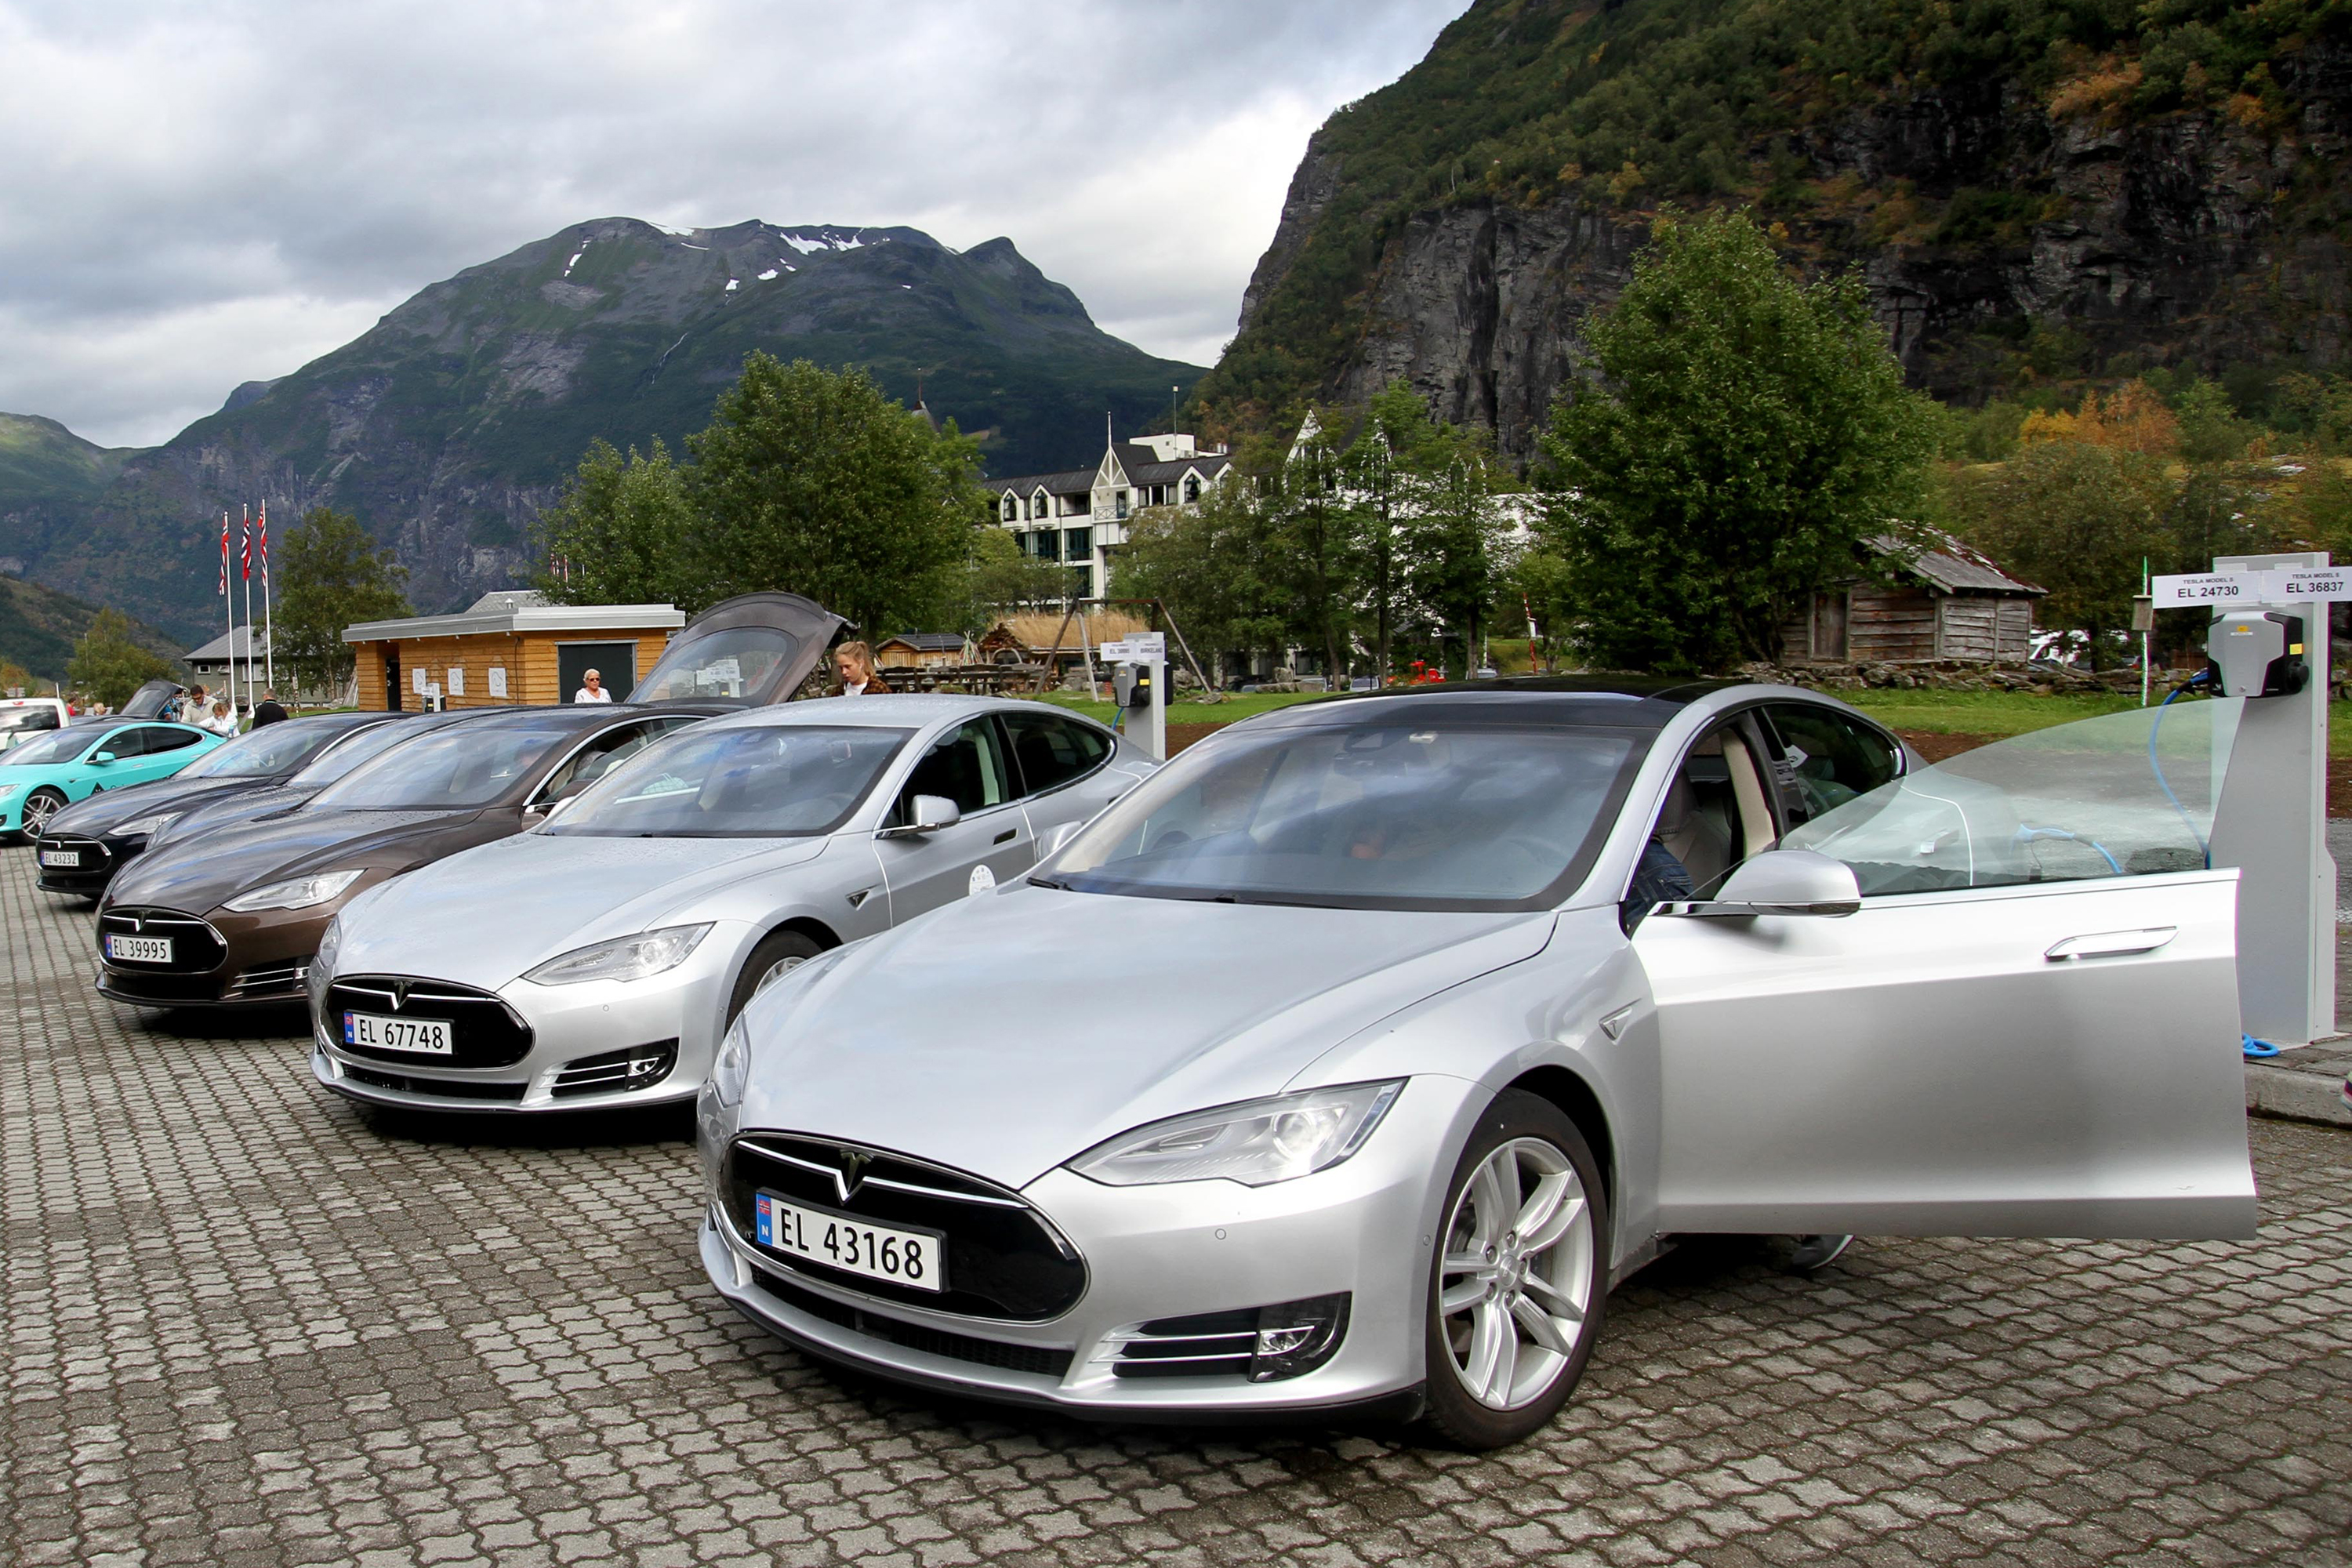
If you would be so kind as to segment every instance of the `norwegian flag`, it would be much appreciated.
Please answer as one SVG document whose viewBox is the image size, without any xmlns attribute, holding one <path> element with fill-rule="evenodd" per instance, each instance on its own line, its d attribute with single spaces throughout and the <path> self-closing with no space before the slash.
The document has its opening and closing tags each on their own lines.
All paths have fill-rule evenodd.
<svg viewBox="0 0 2352 1568">
<path fill-rule="evenodd" d="M 259 510 L 258 540 L 258 556 L 261 578 L 267 587 L 269 581 L 267 510 L 267 505 L 265 500 Z"/>
<path fill-rule="evenodd" d="M 218 592 L 220 595 L 226 597 L 227 593 L 230 527 L 228 514 L 224 510 L 222 524 L 220 546 L 221 567 Z"/>
<path fill-rule="evenodd" d="M 252 574 L 252 535 L 251 520 L 249 512 L 244 520 L 241 529 L 239 555 L 242 579 L 250 581 Z"/>
</svg>

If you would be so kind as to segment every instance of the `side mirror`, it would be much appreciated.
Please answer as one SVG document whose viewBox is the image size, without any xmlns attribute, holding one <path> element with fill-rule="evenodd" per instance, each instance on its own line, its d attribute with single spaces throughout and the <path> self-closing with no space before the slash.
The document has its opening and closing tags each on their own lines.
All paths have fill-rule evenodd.
<svg viewBox="0 0 2352 1568">
<path fill-rule="evenodd" d="M 94 765 L 108 765 L 117 762 L 116 754 L 109 751 L 101 751 L 95 753 L 90 760 Z"/>
<path fill-rule="evenodd" d="M 1702 918 L 1749 918 L 1767 915 L 1843 917 L 1859 911 L 1862 895 L 1852 867 L 1827 856 L 1806 850 L 1773 850 L 1753 857 L 1736 868 L 1713 900 L 1669 905 L 1664 912 Z"/>
<path fill-rule="evenodd" d="M 877 837 L 888 837 L 921 836 L 956 826 L 961 820 L 960 809 L 951 800 L 940 796 L 922 795 L 912 797 L 909 807 L 910 822 L 884 829 Z"/>
</svg>

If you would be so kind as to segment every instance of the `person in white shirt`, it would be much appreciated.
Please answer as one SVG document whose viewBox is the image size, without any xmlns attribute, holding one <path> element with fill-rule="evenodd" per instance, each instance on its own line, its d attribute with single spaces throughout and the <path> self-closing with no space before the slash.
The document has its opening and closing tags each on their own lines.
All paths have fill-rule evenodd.
<svg viewBox="0 0 2352 1568">
<path fill-rule="evenodd" d="M 847 641 L 835 648 L 835 664 L 837 679 L 832 696 L 852 696 L 889 694 L 892 689 L 882 679 L 872 649 L 864 641 Z"/>
<path fill-rule="evenodd" d="M 593 668 L 583 672 L 583 684 L 572 700 L 575 703 L 610 703 L 613 700 L 610 693 L 603 687 L 600 672 Z"/>
</svg>

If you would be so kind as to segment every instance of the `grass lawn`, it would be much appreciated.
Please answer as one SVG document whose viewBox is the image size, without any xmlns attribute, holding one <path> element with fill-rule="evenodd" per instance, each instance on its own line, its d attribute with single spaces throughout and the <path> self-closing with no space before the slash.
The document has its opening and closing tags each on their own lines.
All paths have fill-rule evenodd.
<svg viewBox="0 0 2352 1568">
<path fill-rule="evenodd" d="M 1203 723 L 1215 724 L 1230 723 L 1263 712 L 1328 695 L 1319 693 L 1277 694 L 1278 693 L 1234 694 L 1222 702 L 1205 703 L 1180 700 L 1170 705 L 1166 717 L 1171 724 Z M 1038 699 L 1084 714 L 1106 724 L 1110 723 L 1114 706 L 1107 701 L 1092 700 L 1066 692 L 1052 692 Z"/>
</svg>

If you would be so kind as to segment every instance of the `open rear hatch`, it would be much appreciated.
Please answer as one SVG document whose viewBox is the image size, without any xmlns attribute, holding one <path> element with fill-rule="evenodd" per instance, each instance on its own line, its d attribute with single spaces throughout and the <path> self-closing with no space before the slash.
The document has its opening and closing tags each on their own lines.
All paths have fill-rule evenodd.
<svg viewBox="0 0 2352 1568">
<path fill-rule="evenodd" d="M 680 701 L 740 703 L 747 709 L 789 700 L 824 656 L 845 620 L 804 596 L 779 591 L 737 595 L 702 612 L 673 637 L 655 667 L 635 685 L 629 699 L 634 705 Z"/>
</svg>

